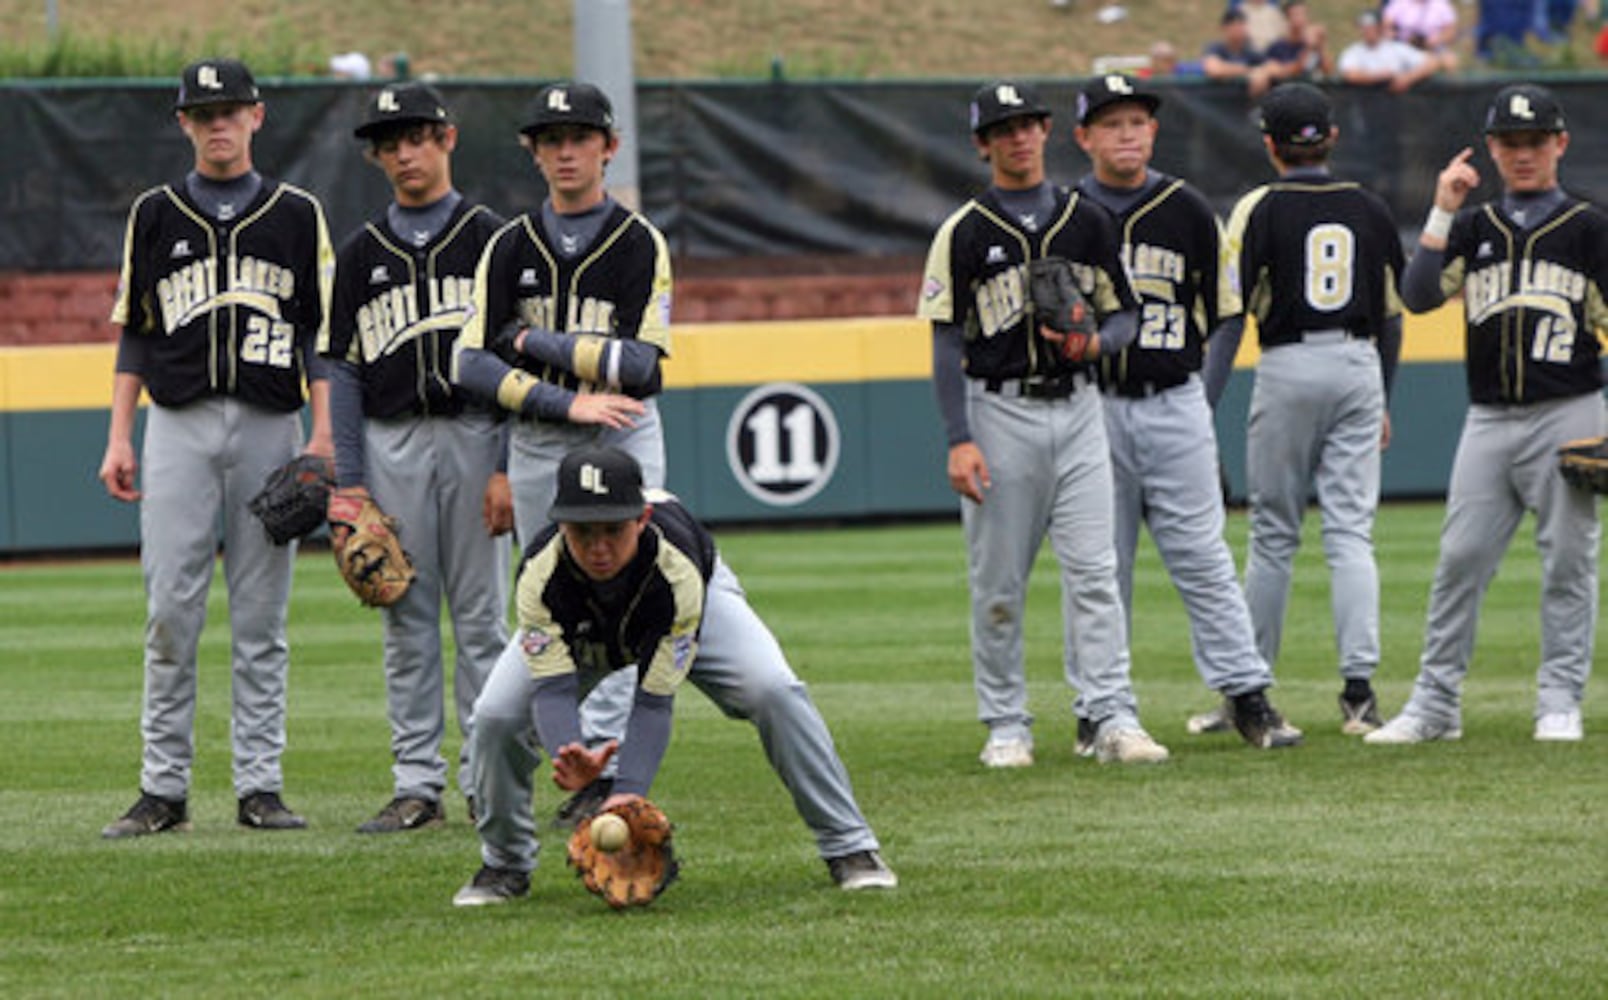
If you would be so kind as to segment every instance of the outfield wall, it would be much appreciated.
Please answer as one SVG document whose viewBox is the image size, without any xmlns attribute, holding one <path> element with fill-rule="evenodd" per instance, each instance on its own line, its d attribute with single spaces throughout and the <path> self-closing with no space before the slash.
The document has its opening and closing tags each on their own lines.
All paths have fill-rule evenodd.
<svg viewBox="0 0 1608 1000">
<path fill-rule="evenodd" d="M 942 429 L 931 390 L 927 325 L 913 318 L 877 318 L 735 324 L 687 324 L 676 327 L 663 400 L 671 488 L 707 521 L 748 521 L 914 516 L 954 512 L 957 503 L 947 485 Z M 106 437 L 114 344 L 0 348 L 0 553 L 127 547 L 138 542 L 137 508 L 108 499 L 96 476 Z M 1456 302 L 1427 317 L 1409 317 L 1392 410 L 1395 440 L 1385 457 L 1383 487 L 1389 497 L 1442 495 L 1466 400 L 1461 363 L 1461 307 Z M 1235 496 L 1243 496 L 1244 429 L 1256 352 L 1250 335 L 1217 417 L 1221 451 Z"/>
</svg>

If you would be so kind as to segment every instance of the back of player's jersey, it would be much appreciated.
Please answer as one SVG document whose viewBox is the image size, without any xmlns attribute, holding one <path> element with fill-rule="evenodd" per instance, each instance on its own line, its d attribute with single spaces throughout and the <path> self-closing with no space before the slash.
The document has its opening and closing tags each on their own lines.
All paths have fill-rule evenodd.
<svg viewBox="0 0 1608 1000">
<path fill-rule="evenodd" d="M 1226 264 L 1236 268 L 1246 313 L 1255 316 L 1263 347 L 1292 342 L 1309 332 L 1343 330 L 1357 337 L 1378 338 L 1387 317 L 1400 312 L 1395 283 L 1403 265 L 1403 254 L 1393 219 L 1381 199 L 1351 182 L 1317 178 L 1276 182 L 1245 195 L 1231 215 L 1225 247 Z"/>
</svg>

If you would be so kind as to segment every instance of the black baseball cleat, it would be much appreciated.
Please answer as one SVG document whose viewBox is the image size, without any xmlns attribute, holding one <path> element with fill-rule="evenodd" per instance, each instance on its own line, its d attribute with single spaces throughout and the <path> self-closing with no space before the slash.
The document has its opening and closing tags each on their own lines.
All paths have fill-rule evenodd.
<svg viewBox="0 0 1608 1000">
<path fill-rule="evenodd" d="M 580 820 L 597 812 L 601 806 L 610 796 L 614 782 L 613 777 L 600 777 L 575 793 L 556 809 L 552 825 L 556 829 L 573 829 Z"/>
<path fill-rule="evenodd" d="M 236 820 L 240 826 L 256 829 L 271 830 L 285 830 L 302 829 L 307 826 L 306 820 L 286 807 L 278 792 L 264 791 L 253 793 L 240 799 Z"/>
<path fill-rule="evenodd" d="M 373 818 L 357 827 L 357 832 L 366 834 L 391 833 L 441 826 L 445 823 L 445 810 L 439 801 L 413 796 L 395 797 Z"/>
<path fill-rule="evenodd" d="M 1098 734 L 1098 727 L 1093 721 L 1079 716 L 1077 720 L 1074 748 L 1075 755 L 1081 758 L 1089 758 L 1095 756 L 1095 746 Z"/>
<path fill-rule="evenodd" d="M 1377 707 L 1377 700 L 1369 682 L 1365 680 L 1348 679 L 1338 701 L 1342 719 L 1341 732 L 1346 735 L 1366 735 L 1384 724 Z"/>
<path fill-rule="evenodd" d="M 898 883 L 897 876 L 875 850 L 865 850 L 825 860 L 834 881 L 842 890 L 853 891 L 870 888 L 895 888 Z"/>
<path fill-rule="evenodd" d="M 1289 725 L 1268 700 L 1264 690 L 1256 690 L 1232 697 L 1230 714 L 1234 726 L 1246 743 L 1259 749 L 1285 748 L 1300 745 L 1303 735 L 1298 729 Z"/>
<path fill-rule="evenodd" d="M 459 890 L 453 897 L 453 906 L 466 907 L 503 904 L 512 900 L 525 897 L 529 894 L 529 873 L 483 865 L 470 882 Z"/>
<path fill-rule="evenodd" d="M 187 800 L 169 800 L 142 791 L 140 798 L 121 818 L 103 828 L 101 835 L 107 839 L 121 839 L 171 831 L 187 831 L 192 829 L 187 817 Z"/>
</svg>

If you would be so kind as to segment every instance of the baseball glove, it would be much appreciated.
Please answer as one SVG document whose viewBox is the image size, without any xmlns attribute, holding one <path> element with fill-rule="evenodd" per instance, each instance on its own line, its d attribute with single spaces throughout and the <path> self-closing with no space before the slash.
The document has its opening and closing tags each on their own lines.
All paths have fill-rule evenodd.
<svg viewBox="0 0 1608 1000">
<path fill-rule="evenodd" d="M 262 489 L 248 502 L 248 509 L 261 520 L 274 543 L 281 546 L 309 534 L 324 523 L 329 496 L 335 484 L 330 459 L 303 453 L 269 473 Z"/>
<path fill-rule="evenodd" d="M 1575 487 L 1591 491 L 1599 495 L 1608 494 L 1608 437 L 1571 440 L 1558 448 L 1559 468 L 1565 480 Z"/>
<path fill-rule="evenodd" d="M 629 829 L 629 840 L 615 852 L 602 852 L 591 843 L 590 828 L 595 815 L 578 823 L 568 842 L 568 864 L 574 868 L 588 890 L 601 897 L 614 909 L 649 905 L 677 876 L 679 868 L 672 847 L 672 827 L 664 812 L 646 799 L 632 799 L 605 811 L 622 817 Z"/>
<path fill-rule="evenodd" d="M 1098 327 L 1093 311 L 1080 291 L 1070 261 L 1061 257 L 1049 257 L 1031 261 L 1028 266 L 1029 298 L 1037 323 L 1065 336 L 1061 345 L 1063 357 L 1075 361 L 1083 361 Z"/>
<path fill-rule="evenodd" d="M 411 558 L 401 547 L 396 520 L 386 515 L 370 497 L 359 494 L 337 493 L 329 497 L 328 518 L 331 529 L 343 528 L 349 530 L 345 538 L 336 542 L 334 552 L 338 570 L 350 589 L 367 606 L 391 606 L 402 598 L 416 575 Z"/>
</svg>

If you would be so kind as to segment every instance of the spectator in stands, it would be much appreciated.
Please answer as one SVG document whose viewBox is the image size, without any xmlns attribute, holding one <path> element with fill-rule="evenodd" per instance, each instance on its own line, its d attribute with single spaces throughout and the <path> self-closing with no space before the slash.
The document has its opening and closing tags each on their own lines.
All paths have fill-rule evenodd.
<svg viewBox="0 0 1608 1000">
<path fill-rule="evenodd" d="M 1382 87 L 1394 93 L 1401 93 L 1445 68 L 1441 56 L 1394 37 L 1387 37 L 1379 15 L 1372 11 L 1366 11 L 1357 18 L 1361 39 L 1349 45 L 1341 54 L 1338 65 L 1340 77 L 1344 83 L 1355 86 Z"/>
<path fill-rule="evenodd" d="M 1245 15 L 1248 34 L 1253 47 L 1263 52 L 1287 32 L 1286 16 L 1277 0 L 1232 0 L 1228 9 L 1239 11 Z"/>
<path fill-rule="evenodd" d="M 1460 32 L 1457 11 L 1451 0 L 1389 0 L 1382 12 L 1383 25 L 1387 36 L 1435 54 L 1439 59 L 1438 69 L 1449 70 L 1456 68 L 1457 59 L 1453 49 Z"/>
<path fill-rule="evenodd" d="M 1537 61 L 1524 50 L 1525 37 L 1531 24 L 1534 0 L 1479 0 L 1479 17 L 1475 31 L 1475 52 L 1478 59 L 1520 65 L 1532 65 Z"/>
<path fill-rule="evenodd" d="M 1266 49 L 1267 60 L 1275 66 L 1273 73 L 1277 80 L 1303 79 L 1316 80 L 1331 76 L 1334 71 L 1333 59 L 1327 48 L 1327 35 L 1325 26 L 1311 22 L 1308 4 L 1302 0 L 1292 0 L 1283 5 L 1287 28 L 1286 33 Z"/>
<path fill-rule="evenodd" d="M 1267 62 L 1265 55 L 1249 41 L 1246 14 L 1239 8 L 1233 8 L 1223 13 L 1220 24 L 1220 39 L 1206 47 L 1202 62 L 1205 75 L 1212 80 L 1225 81 L 1244 81 L 1250 98 L 1259 98 L 1273 82 L 1273 66 Z"/>
<path fill-rule="evenodd" d="M 1153 43 L 1149 50 L 1149 65 L 1146 77 L 1157 79 L 1172 77 L 1198 77 L 1204 74 L 1200 60 L 1179 60 L 1176 48 L 1169 42 L 1163 40 Z"/>
</svg>

